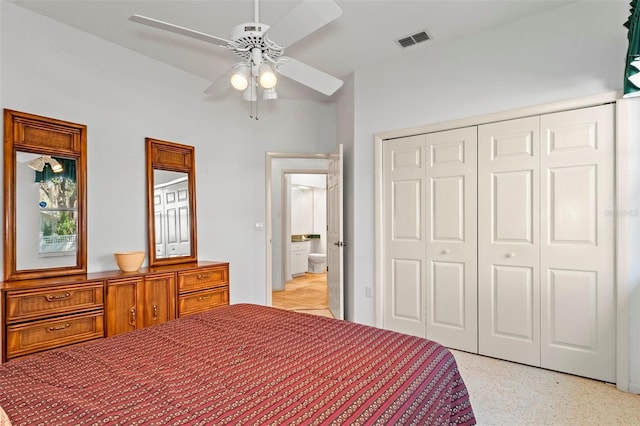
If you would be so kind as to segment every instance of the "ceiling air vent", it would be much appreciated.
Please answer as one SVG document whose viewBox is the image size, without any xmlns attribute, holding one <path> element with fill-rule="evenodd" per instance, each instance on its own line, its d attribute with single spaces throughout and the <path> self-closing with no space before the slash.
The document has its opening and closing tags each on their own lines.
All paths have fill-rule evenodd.
<svg viewBox="0 0 640 426">
<path fill-rule="evenodd" d="M 426 41 L 430 39 L 430 37 L 426 31 L 422 31 L 415 34 L 408 36 L 402 38 L 395 41 L 403 48 L 404 48 Z"/>
</svg>

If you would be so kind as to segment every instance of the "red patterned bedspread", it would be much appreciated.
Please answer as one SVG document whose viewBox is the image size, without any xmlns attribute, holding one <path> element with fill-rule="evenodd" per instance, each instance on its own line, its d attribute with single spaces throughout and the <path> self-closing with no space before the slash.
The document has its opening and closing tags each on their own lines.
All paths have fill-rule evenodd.
<svg viewBox="0 0 640 426">
<path fill-rule="evenodd" d="M 432 341 L 352 323 L 249 304 L 237 304 L 160 325 L 82 345 L 51 351 L 15 360 L 0 366 L 0 405 L 7 413 L 13 425 L 143 424 L 147 425 L 296 424 L 476 424 L 466 389 L 453 356 L 447 349 Z"/>
</svg>

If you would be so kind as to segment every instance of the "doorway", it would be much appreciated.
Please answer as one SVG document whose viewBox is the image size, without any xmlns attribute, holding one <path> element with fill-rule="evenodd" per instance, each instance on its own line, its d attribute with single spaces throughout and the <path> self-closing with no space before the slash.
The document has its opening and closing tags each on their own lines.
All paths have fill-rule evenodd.
<svg viewBox="0 0 640 426">
<path fill-rule="evenodd" d="M 327 190 L 327 194 L 336 194 L 335 188 L 342 188 L 336 182 L 342 179 L 335 179 L 336 174 L 341 176 L 342 164 L 340 154 L 304 154 L 266 153 L 266 189 L 266 218 L 265 222 L 266 240 L 266 298 L 268 307 L 274 305 L 273 293 L 278 283 L 284 283 L 284 277 L 286 273 L 285 254 L 289 253 L 286 247 L 290 244 L 291 232 L 286 235 L 283 225 L 283 217 L 285 210 L 284 186 L 282 183 L 286 174 L 325 174 L 329 176 L 329 182 L 333 182 L 331 190 Z M 342 233 L 341 220 L 335 219 L 342 214 L 342 205 L 337 206 L 335 202 L 343 197 L 329 196 L 327 200 L 328 209 L 327 216 L 328 226 L 327 237 L 327 265 L 331 272 L 327 274 L 327 289 L 329 301 L 329 308 L 334 318 L 343 319 L 343 311 L 342 244 Z M 340 233 L 331 232 L 332 228 L 340 228 Z M 339 214 L 331 214 L 331 211 L 339 211 Z M 329 206 L 336 206 L 332 210 Z"/>
<path fill-rule="evenodd" d="M 328 305 L 327 270 L 327 170 L 296 172 L 283 170 L 281 177 L 283 207 L 281 216 L 283 273 L 280 280 L 272 282 L 272 305 L 282 309 L 291 310 L 329 317 L 333 317 Z"/>
</svg>

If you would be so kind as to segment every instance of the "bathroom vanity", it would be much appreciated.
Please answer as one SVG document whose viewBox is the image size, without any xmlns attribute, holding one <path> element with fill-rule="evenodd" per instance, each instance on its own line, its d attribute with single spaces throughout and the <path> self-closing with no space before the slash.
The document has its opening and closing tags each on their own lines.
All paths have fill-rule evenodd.
<svg viewBox="0 0 640 426">
<path fill-rule="evenodd" d="M 303 274 L 308 271 L 308 256 L 310 252 L 310 241 L 302 241 L 300 242 L 292 242 L 290 252 L 290 272 L 292 276 L 295 276 Z"/>
</svg>

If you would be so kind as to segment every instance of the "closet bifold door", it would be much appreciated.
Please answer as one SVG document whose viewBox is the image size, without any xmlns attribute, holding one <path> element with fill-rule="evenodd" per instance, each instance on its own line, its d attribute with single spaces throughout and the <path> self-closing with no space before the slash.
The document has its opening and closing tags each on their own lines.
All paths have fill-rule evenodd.
<svg viewBox="0 0 640 426">
<path fill-rule="evenodd" d="M 426 159 L 425 136 L 421 135 L 384 142 L 383 149 L 384 244 L 385 250 L 383 257 L 384 280 L 383 291 L 383 328 L 422 337 L 426 336 L 425 308 L 426 304 L 425 285 L 426 273 L 425 264 L 426 242 L 425 200 L 426 195 L 425 182 L 425 171 Z"/>
<path fill-rule="evenodd" d="M 539 117 L 530 117 L 478 126 L 478 314 L 479 353 L 490 356 L 536 366 L 540 366 L 540 357 L 539 212 Z"/>
<path fill-rule="evenodd" d="M 427 245 L 426 249 L 427 285 L 426 291 L 427 307 L 427 337 L 448 347 L 477 353 L 477 174 L 477 126 L 426 134 L 426 201 Z"/>
<path fill-rule="evenodd" d="M 541 116 L 542 147 L 541 152 L 541 245 L 541 363 L 542 367 L 615 383 L 615 284 L 614 143 L 614 105 L 603 105 L 594 107 L 545 115 Z"/>
</svg>

